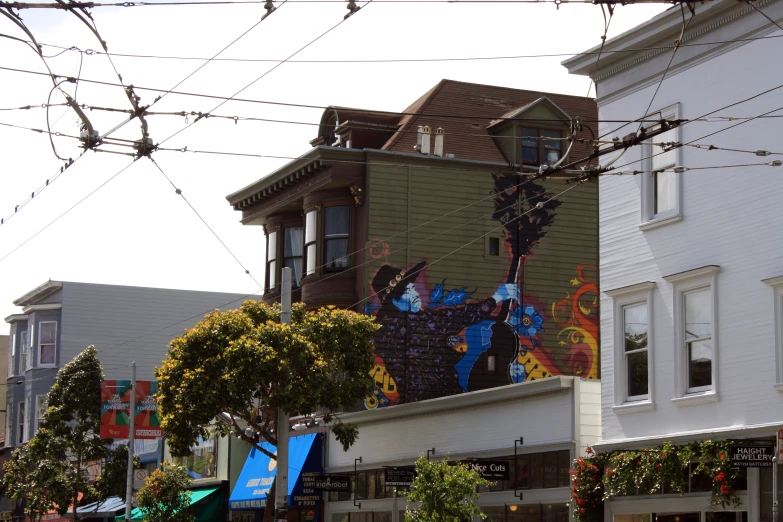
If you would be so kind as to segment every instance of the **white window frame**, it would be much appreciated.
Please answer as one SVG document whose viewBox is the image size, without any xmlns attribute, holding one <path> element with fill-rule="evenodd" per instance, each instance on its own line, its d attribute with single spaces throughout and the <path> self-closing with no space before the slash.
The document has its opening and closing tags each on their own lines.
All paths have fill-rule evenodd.
<svg viewBox="0 0 783 522">
<path fill-rule="evenodd" d="M 13 402 L 9 399 L 6 404 L 6 415 L 5 438 L 5 444 L 8 448 L 14 446 L 12 436 L 14 419 Z"/>
<path fill-rule="evenodd" d="M 653 304 L 652 293 L 656 286 L 655 282 L 643 282 L 637 284 L 605 292 L 613 301 L 614 369 L 613 383 L 614 389 L 614 404 L 613 411 L 617 414 L 631 413 L 650 410 L 654 409 L 654 356 L 655 346 L 652 308 Z M 625 363 L 624 334 L 624 309 L 629 306 L 643 304 L 647 305 L 648 325 L 648 344 L 647 348 L 648 364 L 648 395 L 629 397 L 627 393 L 627 372 Z"/>
<path fill-rule="evenodd" d="M 644 231 L 656 228 L 665 225 L 681 221 L 683 217 L 682 208 L 682 173 L 674 173 L 675 185 L 675 209 L 663 213 L 654 214 L 654 176 L 651 172 L 653 163 L 652 156 L 663 151 L 660 147 L 651 145 L 651 142 L 658 142 L 658 135 L 643 143 L 641 148 L 642 154 L 642 170 L 646 173 L 642 175 L 641 192 L 642 196 L 641 207 L 641 223 L 638 227 Z M 680 118 L 680 111 L 679 102 L 649 114 L 646 119 L 658 118 L 668 120 L 675 120 Z M 674 156 L 674 165 L 682 165 L 682 146 L 673 150 Z M 681 142 L 681 131 L 679 126 L 673 129 L 675 142 Z"/>
<path fill-rule="evenodd" d="M 718 317 L 717 278 L 721 268 L 716 265 L 707 266 L 667 276 L 663 278 L 672 285 L 674 340 L 674 358 L 675 396 L 671 401 L 679 406 L 684 406 L 716 401 L 719 399 L 719 331 Z M 686 294 L 705 289 L 709 289 L 712 302 L 712 308 L 711 312 L 712 326 L 711 338 L 712 344 L 711 385 L 707 387 L 701 387 L 693 389 L 688 389 L 688 356 L 685 335 L 685 310 L 684 303 Z"/>
<path fill-rule="evenodd" d="M 43 399 L 48 407 L 48 395 L 44 394 L 45 395 L 35 395 L 35 416 L 34 423 L 35 421 L 34 427 L 35 429 L 33 434 L 37 433 L 39 427 L 39 423 L 42 423 L 44 419 L 42 415 L 39 419 L 39 401 Z M 44 412 L 46 409 L 44 407 Z"/>
<path fill-rule="evenodd" d="M 22 332 L 23 336 L 20 337 L 21 358 L 20 359 L 20 373 L 21 373 L 32 368 L 32 353 L 30 341 L 30 329 Z"/>
<path fill-rule="evenodd" d="M 319 237 L 318 230 L 318 219 L 319 207 L 315 207 L 306 211 L 303 227 L 304 247 L 303 251 L 304 271 L 304 277 L 316 274 L 319 268 L 318 253 L 319 255 L 318 241 Z M 312 251 L 312 255 L 309 253 Z"/>
<path fill-rule="evenodd" d="M 27 440 L 25 439 L 27 430 L 25 428 L 25 402 L 17 402 L 17 409 L 15 418 L 17 429 L 15 440 L 17 446 Z M 21 417 L 21 425 L 19 421 Z"/>
<path fill-rule="evenodd" d="M 8 377 L 13 377 L 15 374 L 15 370 L 16 338 L 16 334 L 12 334 L 10 340 L 10 344 L 8 352 Z"/>
<path fill-rule="evenodd" d="M 38 325 L 38 340 L 36 353 L 37 357 L 37 367 L 41 368 L 46 367 L 55 367 L 57 362 L 57 345 L 58 321 L 41 321 Z M 54 358 L 54 361 L 51 363 L 42 363 L 41 351 L 42 329 L 43 324 L 49 324 L 54 322 L 55 326 Z"/>
<path fill-rule="evenodd" d="M 30 398 L 26 396 L 24 403 L 24 419 L 23 438 L 23 442 L 27 443 L 30 439 L 30 430 L 31 422 L 30 424 L 31 403 Z"/>
<path fill-rule="evenodd" d="M 783 275 L 774 278 L 763 280 L 763 282 L 771 287 L 773 291 L 773 320 L 775 332 L 775 350 L 776 372 L 776 380 L 774 387 L 779 391 L 783 392 Z"/>
<path fill-rule="evenodd" d="M 281 231 L 279 227 L 275 227 L 266 232 L 266 275 L 267 291 L 272 293 L 281 291 L 278 287 L 279 262 L 279 240 Z"/>
</svg>

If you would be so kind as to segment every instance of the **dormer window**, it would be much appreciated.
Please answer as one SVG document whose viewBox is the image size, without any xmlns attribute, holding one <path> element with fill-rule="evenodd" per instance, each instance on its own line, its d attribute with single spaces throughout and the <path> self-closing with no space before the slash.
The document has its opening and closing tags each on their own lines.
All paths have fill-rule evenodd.
<svg viewBox="0 0 783 522">
<path fill-rule="evenodd" d="M 562 131 L 556 130 L 527 127 L 523 127 L 520 132 L 521 136 L 521 163 L 528 165 L 554 165 L 562 156 L 562 139 L 563 135 Z"/>
</svg>

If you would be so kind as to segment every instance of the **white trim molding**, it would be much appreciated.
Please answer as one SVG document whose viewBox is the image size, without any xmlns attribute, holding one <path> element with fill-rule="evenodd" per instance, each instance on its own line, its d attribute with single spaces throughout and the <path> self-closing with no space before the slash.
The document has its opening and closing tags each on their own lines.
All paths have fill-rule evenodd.
<svg viewBox="0 0 783 522">
<path fill-rule="evenodd" d="M 613 411 L 617 414 L 635 413 L 654 409 L 654 377 L 653 373 L 655 348 L 653 335 L 652 312 L 652 292 L 657 284 L 653 282 L 644 282 L 607 291 L 604 293 L 613 299 L 614 371 L 613 381 L 614 395 L 614 402 Z M 647 311 L 647 367 L 648 389 L 646 395 L 629 397 L 627 384 L 627 370 L 625 362 L 625 329 L 624 312 L 626 307 L 645 304 Z"/>
<path fill-rule="evenodd" d="M 673 403 L 678 406 L 685 406 L 701 404 L 718 400 L 719 382 L 718 298 L 717 289 L 717 277 L 721 268 L 715 264 L 706 266 L 666 276 L 662 279 L 672 284 L 674 337 L 674 352 L 673 356 L 675 385 Z M 709 338 L 712 344 L 711 365 L 711 382 L 709 386 L 701 387 L 695 390 L 689 390 L 688 383 L 688 354 L 685 348 L 686 341 L 685 334 L 685 316 L 684 303 L 686 294 L 696 291 L 705 289 L 710 291 L 711 305 L 711 330 Z"/>
<path fill-rule="evenodd" d="M 774 386 L 778 391 L 783 392 L 783 276 L 776 277 L 763 280 L 762 282 L 770 286 L 773 291 L 773 319 L 775 334 L 775 350 L 776 372 L 776 381 Z"/>
<path fill-rule="evenodd" d="M 660 154 L 665 150 L 658 146 L 651 145 L 655 142 L 680 142 L 680 128 L 677 126 L 663 134 L 642 143 L 642 170 L 647 172 L 642 174 L 641 193 L 641 222 L 638 229 L 645 231 L 681 221 L 683 217 L 682 200 L 682 174 L 675 172 L 668 172 L 664 174 L 673 176 L 674 194 L 674 208 L 660 213 L 655 214 L 655 174 L 652 174 L 655 158 L 668 159 L 667 156 Z M 681 114 L 679 102 L 669 106 L 649 113 L 648 118 L 659 118 L 665 120 L 678 120 Z M 682 164 L 681 147 L 668 151 L 664 154 L 671 155 L 670 161 L 663 165 L 658 165 L 657 168 L 671 168 Z M 658 128 L 657 124 L 650 128 Z"/>
<path fill-rule="evenodd" d="M 29 314 L 33 312 L 40 311 L 59 310 L 62 308 L 62 304 L 58 303 L 54 303 L 52 304 L 42 304 L 30 305 L 23 308 L 23 312 L 26 314 Z"/>
</svg>

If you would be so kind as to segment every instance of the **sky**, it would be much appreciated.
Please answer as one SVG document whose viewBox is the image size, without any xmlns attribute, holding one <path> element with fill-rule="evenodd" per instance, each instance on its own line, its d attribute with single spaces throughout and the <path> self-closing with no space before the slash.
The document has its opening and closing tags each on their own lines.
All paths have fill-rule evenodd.
<svg viewBox="0 0 783 522">
<path fill-rule="evenodd" d="M 0 109 L 35 106 L 28 110 L 0 110 L 0 216 L 8 219 L 0 227 L 0 318 L 20 311 L 11 301 L 48 280 L 259 294 L 264 268 L 264 237 L 261 227 L 242 226 L 225 196 L 274 171 L 289 160 L 277 158 L 249 158 L 179 152 L 183 148 L 296 158 L 308 150 L 323 110 L 230 101 L 214 111 L 220 100 L 167 94 L 149 110 L 160 112 L 211 112 L 218 115 L 283 120 L 300 123 L 278 123 L 209 118 L 194 123 L 195 116 L 151 115 L 147 119 L 152 140 L 176 151 L 157 151 L 152 155 L 160 170 L 149 159 L 89 151 L 82 156 L 78 141 L 61 135 L 52 137 L 58 156 L 77 161 L 55 179 L 64 162 L 57 158 L 47 135 L 2 125 L 47 129 L 47 100 L 51 131 L 78 137 L 80 120 L 47 76 L 0 70 Z M 90 12 L 110 53 L 151 56 L 143 58 L 101 55 L 98 39 L 74 14 L 62 10 L 22 9 L 22 19 L 43 49 L 52 73 L 118 84 L 112 64 L 127 85 L 169 90 L 240 36 L 220 57 L 245 61 L 211 61 L 175 89 L 179 91 L 230 97 L 252 82 L 239 98 L 321 106 L 338 105 L 380 110 L 401 111 L 442 79 L 584 96 L 588 93 L 589 79 L 569 75 L 560 61 L 599 44 L 605 23 L 599 6 L 583 3 L 555 4 L 430 2 L 370 3 L 293 58 L 307 61 L 344 60 L 348 63 L 285 63 L 268 72 L 277 64 L 258 60 L 283 60 L 339 22 L 348 11 L 342 2 L 286 2 L 259 25 L 263 4 L 96 7 Z M 65 82 L 61 88 L 82 105 L 127 110 L 131 106 L 121 86 Z M 0 67 L 45 73 L 45 63 L 28 45 L 0 36 Z M 665 4 L 618 5 L 607 35 L 611 38 L 644 22 L 665 9 Z M 498 57 L 560 53 L 564 56 L 465 61 L 360 63 L 353 60 Z M 128 117 L 122 113 L 85 109 L 93 127 L 103 134 Z M 118 130 L 113 137 L 136 141 L 142 135 L 137 119 Z M 0 34 L 27 40 L 27 35 L 4 16 L 0 21 Z M 137 89 L 141 105 L 149 105 L 160 93 Z M 17 212 L 13 210 L 49 180 L 50 184 Z M 8 333 L 9 324 L 1 323 L 0 334 Z"/>
</svg>

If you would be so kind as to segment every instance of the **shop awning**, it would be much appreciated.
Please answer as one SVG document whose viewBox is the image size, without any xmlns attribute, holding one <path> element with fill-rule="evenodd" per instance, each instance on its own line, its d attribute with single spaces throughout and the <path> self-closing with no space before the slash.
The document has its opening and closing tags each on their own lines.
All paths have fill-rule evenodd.
<svg viewBox="0 0 783 522">
<path fill-rule="evenodd" d="M 199 488 L 188 491 L 190 498 L 189 507 L 211 495 L 220 489 L 219 487 L 209 487 L 207 488 Z M 140 508 L 134 508 L 131 513 L 131 520 L 143 520 L 143 515 Z M 115 517 L 115 522 L 122 522 L 125 518 L 124 514 Z M 200 517 L 196 517 L 197 521 Z"/>
<path fill-rule="evenodd" d="M 276 462 L 267 455 L 254 447 L 252 448 L 229 499 L 229 509 L 258 509 L 266 506 L 267 497 L 276 475 Z M 289 438 L 288 495 L 290 499 L 295 487 L 318 434 L 308 434 Z M 271 453 L 276 454 L 276 448 L 265 441 L 260 446 Z M 320 453 L 317 458 L 320 465 Z"/>
<path fill-rule="evenodd" d="M 95 502 L 78 507 L 76 511 L 79 518 L 99 518 L 114 517 L 118 511 L 125 509 L 125 501 L 118 497 L 111 497 L 102 502 Z M 73 509 L 69 509 L 67 513 L 72 513 Z"/>
</svg>

